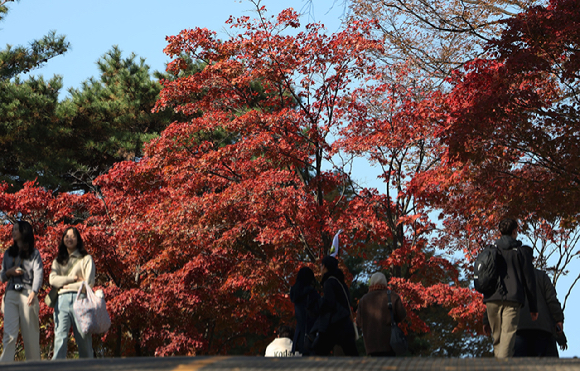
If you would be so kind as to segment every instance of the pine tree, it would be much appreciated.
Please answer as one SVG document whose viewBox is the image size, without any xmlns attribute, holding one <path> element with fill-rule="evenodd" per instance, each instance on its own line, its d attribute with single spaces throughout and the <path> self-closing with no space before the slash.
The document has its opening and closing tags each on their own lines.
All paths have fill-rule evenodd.
<svg viewBox="0 0 580 371">
<path fill-rule="evenodd" d="M 58 117 L 58 95 L 62 85 L 62 79 L 56 76 L 47 81 L 42 78 L 21 79 L 21 75 L 41 66 L 53 57 L 64 54 L 71 45 L 63 37 L 52 31 L 40 39 L 30 42 L 29 46 L 17 46 L 7 45 L 0 53 L 0 181 L 5 181 L 19 188 L 25 179 L 45 178 L 47 184 L 55 184 L 54 171 L 63 165 L 58 161 L 58 155 L 49 150 L 51 144 L 58 135 L 60 124 Z M 0 0 L 0 22 L 8 13 L 7 3 L 12 0 Z"/>
<path fill-rule="evenodd" d="M 59 94 L 62 87 L 62 78 L 58 75 L 47 81 L 41 77 L 23 81 L 18 77 L 1 81 L 0 128 L 0 180 L 11 184 L 13 191 L 20 189 L 26 181 L 37 179 L 39 185 L 58 191 L 87 190 L 90 179 L 103 173 L 118 161 L 135 160 L 142 156 L 142 144 L 152 139 L 175 118 L 175 114 L 169 110 L 157 113 L 151 112 L 161 88 L 161 84 L 151 76 L 148 66 L 143 58 L 138 60 L 135 54 L 123 59 L 122 52 L 114 46 L 97 62 L 101 77 L 87 79 L 79 89 L 69 89 L 70 97 L 59 102 Z"/>
<path fill-rule="evenodd" d="M 62 121 L 59 117 L 59 109 L 58 96 L 63 80 L 59 77 L 54 77 L 48 82 L 41 77 L 37 78 L 32 77 L 26 81 L 21 81 L 18 77 L 12 82 L 0 81 L 0 137 L 0 181 L 5 181 L 19 189 L 25 180 L 42 179 L 41 184 L 56 187 L 59 183 L 59 174 L 66 171 L 67 165 L 63 159 L 68 158 L 56 144 L 63 132 Z"/>
<path fill-rule="evenodd" d="M 91 78 L 84 82 L 80 88 L 69 90 L 71 97 L 63 102 L 64 110 L 69 131 L 61 144 L 76 155 L 71 160 L 71 169 L 86 175 L 88 171 L 96 175 L 101 174 L 117 162 L 128 160 L 133 161 L 142 157 L 142 145 L 153 138 L 170 123 L 172 114 L 170 110 L 158 113 L 151 112 L 161 88 L 161 84 L 152 78 L 144 59 L 132 54 L 128 58 L 123 58 L 121 50 L 116 45 L 97 62 L 101 78 Z M 86 177 L 81 175 L 81 180 Z"/>
<path fill-rule="evenodd" d="M 40 39 L 32 41 L 28 47 L 7 45 L 5 49 L 0 51 L 0 81 L 12 79 L 22 73 L 30 72 L 29 71 L 39 67 L 53 57 L 64 54 L 69 49 L 70 45 L 62 35 L 58 35 L 53 31 Z M 6 3 L 15 0 L 0 0 L 0 21 L 5 18 L 8 11 Z"/>
</svg>

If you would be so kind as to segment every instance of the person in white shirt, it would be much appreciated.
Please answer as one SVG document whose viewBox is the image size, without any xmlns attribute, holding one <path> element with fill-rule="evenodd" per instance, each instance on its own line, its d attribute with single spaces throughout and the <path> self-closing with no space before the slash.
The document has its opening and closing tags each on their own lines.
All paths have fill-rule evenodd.
<svg viewBox="0 0 580 371">
<path fill-rule="evenodd" d="M 300 356 L 300 353 L 296 353 L 296 354 L 292 352 L 293 341 L 291 340 L 292 336 L 292 329 L 287 326 L 281 326 L 278 330 L 277 338 L 272 341 L 267 347 L 265 353 L 265 357 L 289 357 Z"/>
</svg>

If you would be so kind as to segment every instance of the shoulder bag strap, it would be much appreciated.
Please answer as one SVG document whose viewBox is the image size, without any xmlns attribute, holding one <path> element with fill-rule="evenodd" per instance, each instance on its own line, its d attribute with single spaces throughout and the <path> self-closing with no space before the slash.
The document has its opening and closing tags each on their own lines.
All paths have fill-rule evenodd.
<svg viewBox="0 0 580 371">
<path fill-rule="evenodd" d="M 391 290 L 387 290 L 388 298 L 388 306 L 391 316 L 391 324 L 392 326 L 396 326 L 396 323 L 394 317 L 393 308 L 391 298 Z"/>
<path fill-rule="evenodd" d="M 348 306 L 351 318 L 351 320 L 353 316 L 352 314 L 352 310 L 350 304 L 349 298 L 344 287 L 340 281 L 335 277 L 332 276 L 328 278 L 332 278 L 338 281 L 338 282 L 344 293 L 347 301 L 347 306 Z"/>
</svg>

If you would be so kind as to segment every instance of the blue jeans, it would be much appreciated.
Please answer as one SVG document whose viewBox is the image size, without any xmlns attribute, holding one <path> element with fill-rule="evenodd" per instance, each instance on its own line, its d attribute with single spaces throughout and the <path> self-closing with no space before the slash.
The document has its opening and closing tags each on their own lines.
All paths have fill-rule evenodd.
<svg viewBox="0 0 580 371">
<path fill-rule="evenodd" d="M 79 358 L 93 358 L 92 339 L 92 334 L 82 334 L 76 320 L 74 315 L 73 304 L 76 298 L 77 292 L 59 294 L 54 313 L 55 330 L 54 351 L 53 359 L 66 359 L 68 347 L 68 335 L 72 324 L 75 340 L 78 346 Z"/>
</svg>

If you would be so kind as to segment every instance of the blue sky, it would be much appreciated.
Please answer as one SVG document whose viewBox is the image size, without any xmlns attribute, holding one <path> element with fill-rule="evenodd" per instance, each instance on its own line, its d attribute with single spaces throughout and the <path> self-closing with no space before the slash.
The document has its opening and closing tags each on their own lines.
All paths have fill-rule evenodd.
<svg viewBox="0 0 580 371">
<path fill-rule="evenodd" d="M 0 25 L 0 44 L 26 44 L 35 38 L 39 38 L 51 30 L 56 30 L 58 34 L 64 34 L 72 45 L 72 49 L 64 55 L 54 58 L 42 69 L 34 70 L 31 74 L 42 74 L 46 77 L 59 73 L 64 79 L 64 87 L 78 87 L 83 80 L 98 74 L 95 62 L 114 45 L 118 45 L 127 57 L 132 52 L 144 58 L 152 70 L 163 70 L 168 58 L 162 51 L 166 45 L 165 36 L 174 35 L 187 28 L 203 27 L 216 31 L 225 37 L 227 29 L 225 23 L 230 15 L 239 16 L 255 14 L 255 7 L 247 0 L 226 0 L 198 1 L 166 0 L 162 2 L 147 0 L 112 0 L 90 1 L 66 0 L 23 0 L 18 3 L 9 3 L 10 13 Z M 334 8 L 332 0 L 317 1 L 313 14 L 319 21 L 324 21 L 330 30 L 338 30 L 340 23 L 339 18 L 344 8 L 338 4 Z M 289 0 L 279 1 L 267 0 L 261 2 L 273 16 L 284 8 L 293 7 L 299 12 L 308 4 L 300 0 Z"/>
<path fill-rule="evenodd" d="M 72 47 L 70 51 L 49 61 L 43 68 L 32 71 L 33 75 L 43 75 L 48 78 L 55 74 L 63 75 L 64 90 L 79 87 L 82 81 L 99 74 L 95 62 L 114 45 L 118 45 L 125 57 L 133 53 L 145 59 L 151 70 L 163 70 L 168 58 L 162 51 L 166 45 L 165 36 L 178 34 L 182 29 L 204 27 L 217 32 L 226 39 L 228 28 L 225 22 L 230 16 L 254 16 L 255 6 L 247 0 L 218 0 L 206 1 L 166 0 L 162 2 L 150 0 L 101 0 L 97 1 L 75 0 L 23 0 L 17 3 L 9 3 L 10 13 L 0 25 L 0 45 L 25 45 L 53 30 L 66 36 Z M 291 7 L 300 12 L 309 13 L 303 17 L 302 25 L 315 20 L 325 24 L 329 32 L 337 31 L 341 24 L 340 19 L 344 12 L 343 0 L 313 0 L 311 9 L 306 0 L 262 0 L 261 5 L 265 5 L 271 15 L 277 14 L 280 10 Z M 574 297 L 579 294 L 573 292 L 572 300 L 567 303 L 565 327 L 569 343 L 569 351 L 559 352 L 562 357 L 572 357 L 580 354 L 580 348 L 573 336 L 575 328 L 580 328 L 580 319 L 573 315 L 580 307 L 580 301 Z M 385 189 L 376 178 L 377 170 L 359 160 L 354 169 L 355 176 L 361 185 L 376 187 L 380 190 Z M 565 293 L 573 278 L 567 277 L 558 284 L 559 300 L 563 301 Z M 576 275 L 577 269 L 573 269 L 571 275 Z"/>
</svg>

